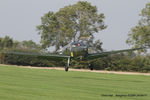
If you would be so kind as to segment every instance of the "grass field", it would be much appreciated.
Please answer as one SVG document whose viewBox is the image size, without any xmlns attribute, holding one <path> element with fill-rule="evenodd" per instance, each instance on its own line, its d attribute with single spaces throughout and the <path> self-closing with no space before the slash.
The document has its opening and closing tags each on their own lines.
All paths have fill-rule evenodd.
<svg viewBox="0 0 150 100">
<path fill-rule="evenodd" d="M 56 70 L 42 69 L 31 69 L 12 66 L 6 66 L 0 65 L 0 100 L 150 100 L 150 76 L 138 75 L 129 75 L 107 74 L 95 73 L 85 72 L 80 72 L 70 71 L 68 72 Z"/>
</svg>

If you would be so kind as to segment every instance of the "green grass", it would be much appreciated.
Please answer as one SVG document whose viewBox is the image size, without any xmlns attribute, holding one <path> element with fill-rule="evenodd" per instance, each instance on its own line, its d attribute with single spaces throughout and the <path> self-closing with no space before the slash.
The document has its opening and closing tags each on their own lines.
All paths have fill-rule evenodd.
<svg viewBox="0 0 150 100">
<path fill-rule="evenodd" d="M 43 69 L 33 69 L 23 68 L 12 66 L 6 66 L 0 65 L 0 100 L 149 100 L 150 96 L 150 76 L 138 75 L 129 75 L 107 74 L 93 73 L 87 72 L 78 72 L 70 71 L 68 72 L 55 70 Z M 120 97 L 114 96 L 117 94 L 122 95 L 135 94 L 133 95 L 141 94 L 145 94 L 148 96 L 128 96 Z M 102 96 L 102 94 L 108 95 L 112 94 L 113 96 L 112 97 L 108 96 Z"/>
</svg>

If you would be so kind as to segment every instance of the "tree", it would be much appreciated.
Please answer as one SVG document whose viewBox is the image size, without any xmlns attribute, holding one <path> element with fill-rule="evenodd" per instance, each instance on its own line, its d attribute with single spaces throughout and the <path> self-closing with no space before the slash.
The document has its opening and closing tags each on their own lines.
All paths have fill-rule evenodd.
<svg viewBox="0 0 150 100">
<path fill-rule="evenodd" d="M 23 41 L 19 43 L 21 44 L 22 48 L 29 49 L 39 49 L 40 51 L 40 45 L 37 44 L 31 40 L 27 41 Z"/>
<path fill-rule="evenodd" d="M 147 3 L 145 7 L 145 9 L 144 7 L 140 15 L 142 17 L 139 21 L 138 25 L 137 25 L 131 29 L 130 33 L 128 34 L 128 38 L 126 42 L 129 44 L 134 46 L 135 47 L 143 47 L 147 46 L 150 47 L 150 3 Z"/>
<path fill-rule="evenodd" d="M 8 36 L 3 37 L 5 38 L 0 38 L 0 49 L 9 48 L 11 48 L 13 45 L 13 39 Z"/>
<path fill-rule="evenodd" d="M 106 28 L 106 27 L 103 20 L 105 18 L 103 13 L 98 14 L 97 7 L 92 5 L 86 1 L 79 1 L 79 2 L 73 5 L 67 6 L 63 8 L 61 8 L 58 12 L 54 13 L 55 12 L 50 11 L 47 13 L 42 17 L 41 18 L 41 25 L 37 26 L 37 31 L 38 29 L 40 36 L 41 34 L 41 42 L 44 48 L 50 47 L 51 46 L 55 46 L 57 51 L 61 46 L 64 46 L 72 41 L 76 41 L 80 39 L 80 37 L 89 37 L 89 39 L 92 43 L 94 39 L 94 38 L 93 34 L 102 30 Z"/>
<path fill-rule="evenodd" d="M 31 40 L 27 41 L 20 41 L 22 42 L 15 40 L 14 40 L 8 36 L 3 37 L 5 38 L 0 38 L 0 50 L 8 50 L 6 49 L 14 51 L 12 50 L 18 50 L 16 51 L 21 50 L 27 50 L 30 51 L 28 50 L 34 51 L 32 50 L 37 51 L 38 51 L 42 50 L 41 45 L 37 44 Z"/>
<path fill-rule="evenodd" d="M 32 50 L 30 51 L 35 50 L 39 51 L 42 50 L 41 45 L 37 44 L 33 41 L 32 40 L 26 41 L 27 40 L 23 41 L 19 42 L 20 41 L 14 40 L 13 43 L 13 49 L 16 50 Z"/>
</svg>

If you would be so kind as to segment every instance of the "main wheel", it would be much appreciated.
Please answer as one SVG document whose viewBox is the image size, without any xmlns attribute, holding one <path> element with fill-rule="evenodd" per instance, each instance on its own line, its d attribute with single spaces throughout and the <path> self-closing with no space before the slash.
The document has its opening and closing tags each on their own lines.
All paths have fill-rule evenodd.
<svg viewBox="0 0 150 100">
<path fill-rule="evenodd" d="M 67 72 L 69 68 L 70 67 L 65 67 L 65 71 Z"/>
<path fill-rule="evenodd" d="M 92 64 L 89 64 L 90 71 L 91 70 L 95 69 L 94 68 Z"/>
</svg>

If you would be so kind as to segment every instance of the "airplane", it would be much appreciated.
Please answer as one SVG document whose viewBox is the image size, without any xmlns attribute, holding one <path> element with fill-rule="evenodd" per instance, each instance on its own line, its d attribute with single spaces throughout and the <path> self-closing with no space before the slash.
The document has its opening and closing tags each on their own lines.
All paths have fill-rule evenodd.
<svg viewBox="0 0 150 100">
<path fill-rule="evenodd" d="M 30 55 L 43 56 L 47 57 L 45 56 L 51 57 L 53 58 L 62 60 L 63 59 L 67 59 L 67 65 L 65 67 L 65 71 L 67 72 L 69 70 L 71 59 L 75 59 L 84 60 L 89 61 L 87 60 L 97 59 L 97 58 L 109 56 L 109 55 L 118 53 L 127 52 L 143 49 L 146 47 L 136 48 L 130 49 L 118 50 L 114 51 L 110 51 L 95 53 L 89 53 L 89 45 L 87 41 L 88 40 L 82 40 L 84 39 L 76 41 L 70 43 L 70 44 L 63 48 L 58 50 L 58 52 L 57 50 L 58 54 L 40 53 L 36 53 L 20 52 L 6 51 L 2 53 L 22 55 Z M 63 54 L 64 50 L 65 50 L 67 49 L 69 50 L 69 54 Z M 93 69 L 93 68 L 92 64 L 89 64 L 89 67 L 92 71 Z"/>
</svg>

